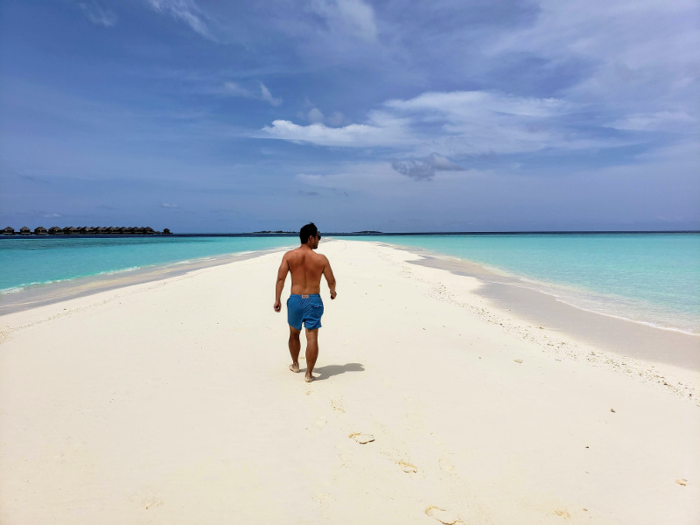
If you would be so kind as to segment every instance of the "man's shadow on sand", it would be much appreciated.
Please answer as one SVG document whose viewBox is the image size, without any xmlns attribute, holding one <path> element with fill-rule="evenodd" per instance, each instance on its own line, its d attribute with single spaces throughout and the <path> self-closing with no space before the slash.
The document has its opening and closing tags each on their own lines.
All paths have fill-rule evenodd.
<svg viewBox="0 0 700 525">
<path fill-rule="evenodd" d="M 316 376 L 315 381 L 320 381 L 325 380 L 333 376 L 339 375 L 348 372 L 360 372 L 364 371 L 364 366 L 360 363 L 348 363 L 344 365 L 328 365 L 321 367 L 316 367 L 313 371 Z"/>
</svg>

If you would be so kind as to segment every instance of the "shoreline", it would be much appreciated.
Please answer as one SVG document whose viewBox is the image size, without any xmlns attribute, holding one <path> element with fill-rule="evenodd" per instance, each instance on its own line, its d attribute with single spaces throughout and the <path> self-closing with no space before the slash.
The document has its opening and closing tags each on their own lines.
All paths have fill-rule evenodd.
<svg viewBox="0 0 700 525">
<path fill-rule="evenodd" d="M 419 258 L 410 264 L 444 270 L 456 275 L 476 278 L 482 284 L 475 293 L 489 300 L 494 309 L 515 314 L 525 321 L 565 335 L 575 340 L 618 354 L 688 369 L 692 371 L 700 371 L 700 335 L 586 309 L 563 301 L 553 294 L 528 286 L 528 282 L 520 276 L 490 268 L 481 263 L 425 249 L 378 241 L 359 241 L 407 252 Z M 158 281 L 187 274 L 194 271 L 259 257 L 289 248 L 276 247 L 260 250 L 241 252 L 149 266 L 132 270 L 128 269 L 75 278 L 43 285 L 34 285 L 18 292 L 4 294 L 0 309 L 0 316 L 134 285 Z M 344 237 L 328 237 L 327 242 L 353 241 Z M 662 353 L 659 348 L 674 348 L 672 353 Z"/>
<path fill-rule="evenodd" d="M 420 258 L 410 263 L 421 266 L 439 269 L 458 275 L 476 278 L 482 285 L 475 293 L 489 300 L 495 309 L 513 313 L 529 323 L 556 331 L 583 342 L 618 354 L 677 366 L 700 372 L 700 335 L 673 328 L 654 325 L 650 323 L 590 310 L 565 302 L 554 295 L 532 287 L 517 275 L 496 272 L 480 263 L 428 250 L 381 242 L 385 246 L 408 252 Z M 664 348 L 673 348 L 672 353 L 663 353 Z"/>
<path fill-rule="evenodd" d="M 108 271 L 93 275 L 65 279 L 65 280 L 28 285 L 15 292 L 6 292 L 0 295 L 0 317 L 14 313 L 73 299 L 130 286 L 158 281 L 187 274 L 194 271 L 228 264 L 238 261 L 246 260 L 288 249 L 288 247 L 277 247 L 258 250 L 231 253 L 222 255 L 210 256 L 167 263 L 157 264 L 131 269 Z"/>
</svg>

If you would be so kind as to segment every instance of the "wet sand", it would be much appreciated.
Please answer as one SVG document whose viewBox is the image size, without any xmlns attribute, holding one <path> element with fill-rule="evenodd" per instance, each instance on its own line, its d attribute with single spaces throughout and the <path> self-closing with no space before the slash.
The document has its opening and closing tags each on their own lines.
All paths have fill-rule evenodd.
<svg viewBox="0 0 700 525">
<path fill-rule="evenodd" d="M 535 325 L 545 327 L 550 330 L 561 331 L 578 340 L 621 355 L 685 368 L 700 373 L 700 336 L 656 327 L 581 309 L 558 300 L 553 296 L 527 287 L 526 283 L 514 278 L 497 274 L 473 262 L 432 255 L 422 251 L 410 250 L 421 258 L 413 264 L 446 270 L 458 275 L 474 277 L 481 281 L 482 285 L 476 293 L 488 299 L 495 308 L 510 312 Z"/>
</svg>

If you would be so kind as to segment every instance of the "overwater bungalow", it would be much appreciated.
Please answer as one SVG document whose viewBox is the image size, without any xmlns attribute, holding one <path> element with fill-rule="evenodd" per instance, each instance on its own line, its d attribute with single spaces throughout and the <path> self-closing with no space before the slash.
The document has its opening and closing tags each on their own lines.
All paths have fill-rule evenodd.
<svg viewBox="0 0 700 525">
<path fill-rule="evenodd" d="M 14 228 L 7 226 L 9 227 L 5 227 L 2 231 L 2 235 L 14 235 L 15 233 L 15 232 Z"/>
<path fill-rule="evenodd" d="M 170 230 L 168 229 L 170 228 L 164 228 L 162 234 L 165 235 L 170 235 L 172 234 Z"/>
<path fill-rule="evenodd" d="M 64 233 L 62 228 L 55 226 L 50 228 L 49 227 L 48 233 L 51 235 L 63 235 Z"/>
<path fill-rule="evenodd" d="M 93 235 L 97 233 L 96 232 L 97 228 L 93 227 L 86 227 L 84 233 L 89 235 Z"/>
<path fill-rule="evenodd" d="M 107 233 L 107 228 L 103 227 L 97 227 L 95 231 L 96 234 L 99 235 L 103 235 Z"/>
<path fill-rule="evenodd" d="M 71 227 L 64 227 L 63 230 L 64 234 L 67 235 L 74 235 L 78 234 L 78 229 L 74 227 L 70 226 Z"/>
<path fill-rule="evenodd" d="M 145 227 L 144 229 L 143 227 L 143 234 L 149 235 L 153 235 L 155 234 L 155 230 L 153 228 L 149 227 Z"/>
<path fill-rule="evenodd" d="M 109 227 L 108 229 L 108 233 L 111 234 L 116 234 L 120 233 L 119 230 L 119 228 L 115 227 Z"/>
<path fill-rule="evenodd" d="M 31 235 L 31 231 L 27 226 L 20 228 L 20 232 L 19 230 L 20 235 Z"/>
<path fill-rule="evenodd" d="M 47 235 L 48 233 L 47 229 L 41 226 L 35 228 L 34 233 L 36 235 Z"/>
</svg>

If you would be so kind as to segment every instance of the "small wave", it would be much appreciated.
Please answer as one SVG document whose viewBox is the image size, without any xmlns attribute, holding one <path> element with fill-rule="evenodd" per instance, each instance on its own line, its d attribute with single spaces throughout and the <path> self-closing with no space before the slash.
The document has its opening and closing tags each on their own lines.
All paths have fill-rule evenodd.
<svg viewBox="0 0 700 525">
<path fill-rule="evenodd" d="M 115 270 L 111 270 L 99 272 L 93 274 L 89 274 L 69 279 L 65 280 L 79 279 L 78 278 L 95 276 L 100 275 L 110 275 L 115 274 L 132 271 L 142 269 L 142 268 L 151 266 L 153 265 L 147 265 L 145 266 L 135 266 L 122 269 Z"/>
<path fill-rule="evenodd" d="M 2 295 L 7 294 L 11 294 L 20 292 L 25 289 L 23 288 L 25 287 L 11 287 L 13 288 L 9 288 L 0 290 L 0 294 Z"/>
</svg>

